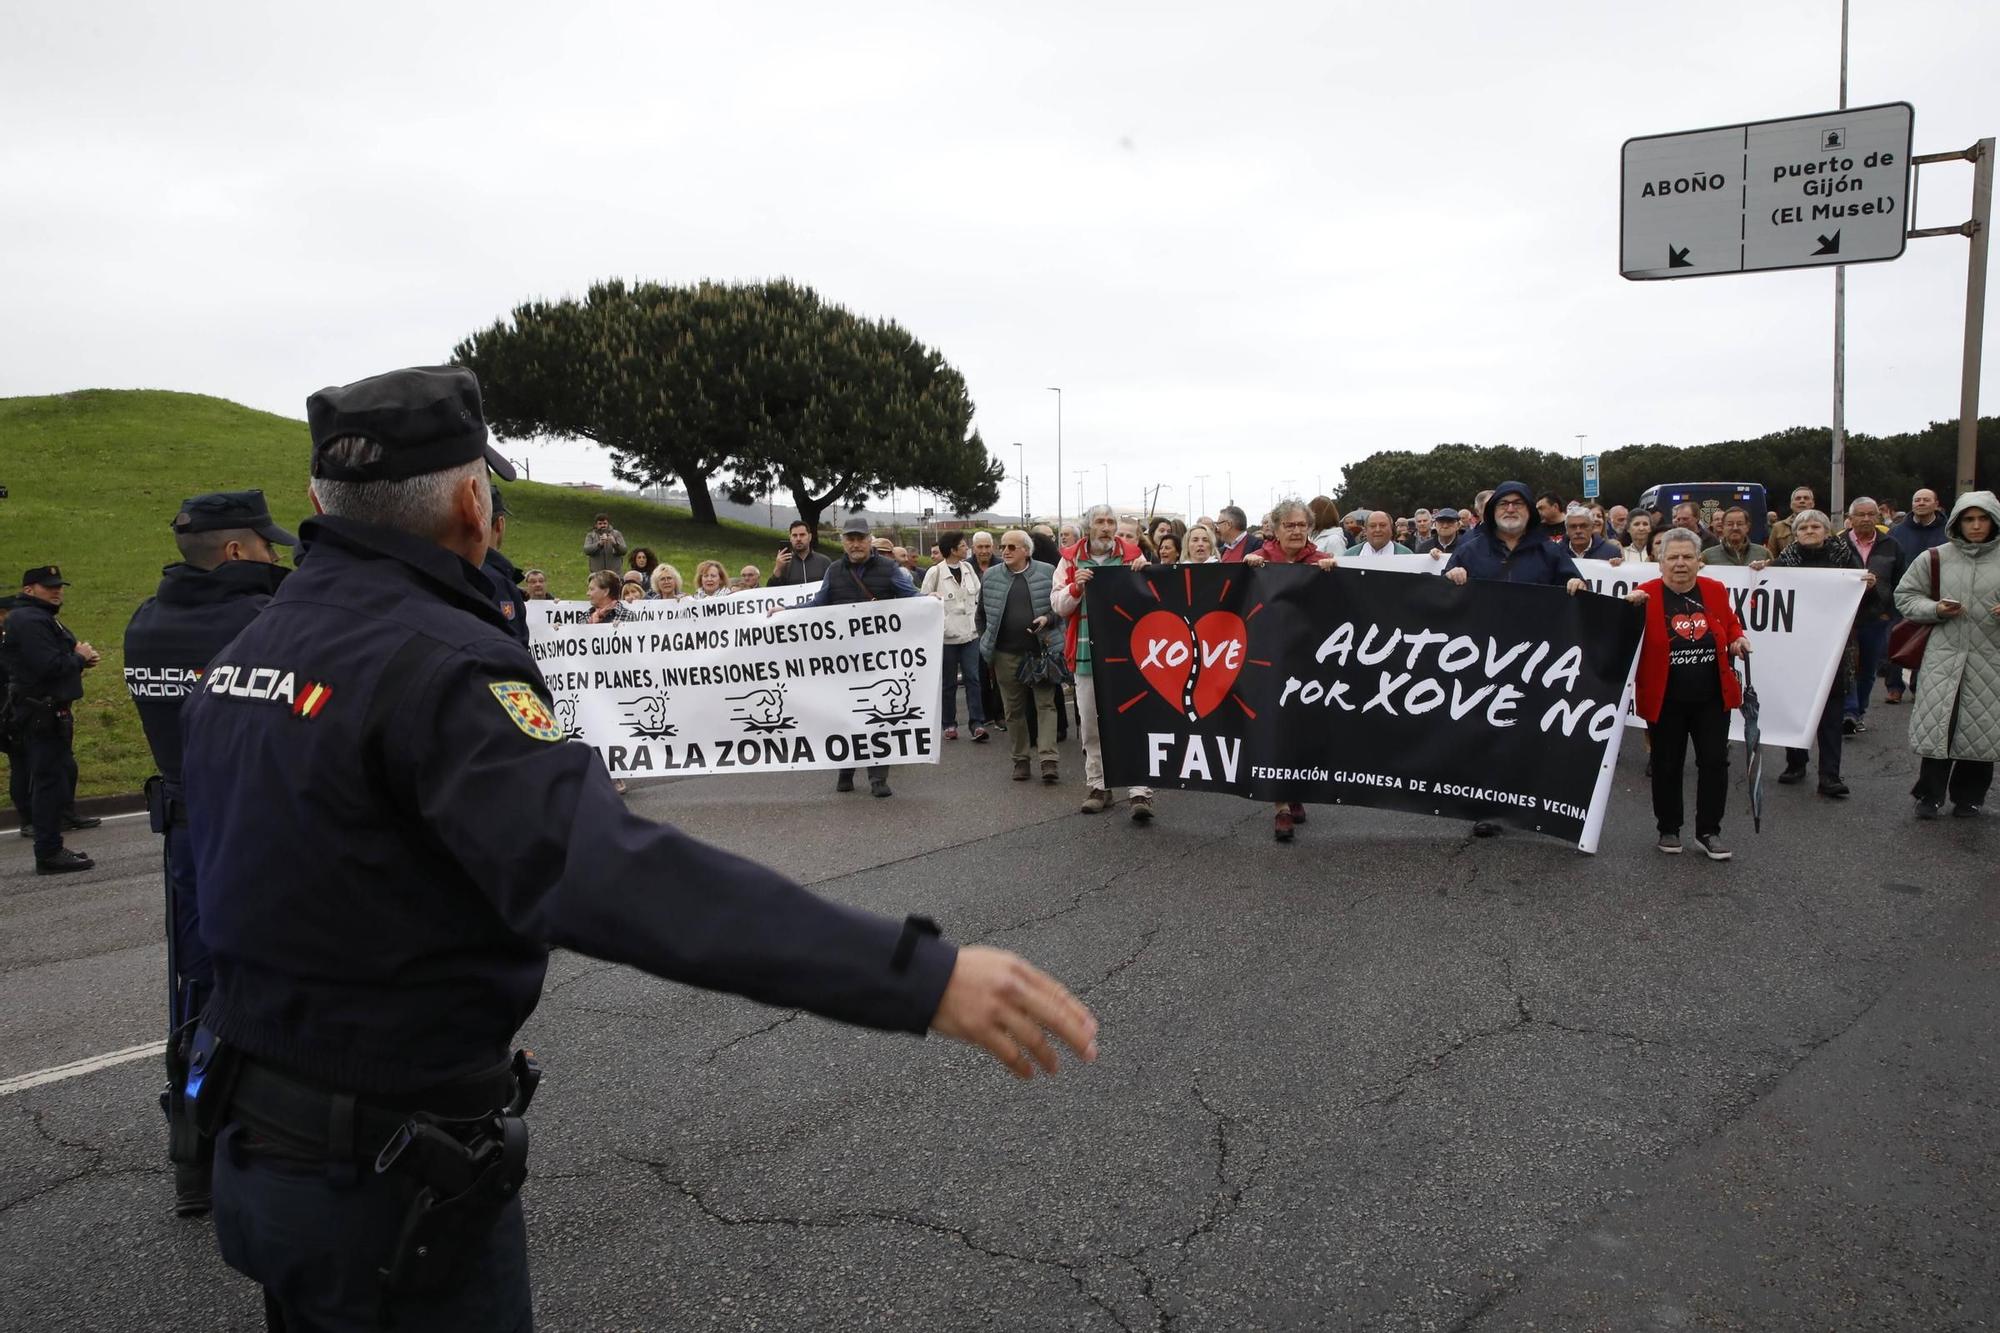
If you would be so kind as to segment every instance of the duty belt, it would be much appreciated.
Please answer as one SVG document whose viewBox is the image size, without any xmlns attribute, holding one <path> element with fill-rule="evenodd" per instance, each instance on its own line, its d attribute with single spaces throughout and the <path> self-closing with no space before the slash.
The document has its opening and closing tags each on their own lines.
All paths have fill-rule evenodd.
<svg viewBox="0 0 2000 1333">
<path fill-rule="evenodd" d="M 373 1160 L 418 1115 L 468 1121 L 508 1111 L 518 1115 L 532 1095 L 541 1073 L 526 1051 L 518 1052 L 511 1063 L 483 1076 L 405 1099 L 400 1108 L 311 1085 L 253 1059 L 244 1058 L 235 1076 L 227 1112 L 260 1137 L 266 1137 L 292 1152 L 328 1160 Z"/>
</svg>

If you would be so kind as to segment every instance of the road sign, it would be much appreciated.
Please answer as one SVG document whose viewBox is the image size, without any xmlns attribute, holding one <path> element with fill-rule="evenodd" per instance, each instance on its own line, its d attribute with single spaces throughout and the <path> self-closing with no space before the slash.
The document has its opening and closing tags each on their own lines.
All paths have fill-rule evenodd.
<svg viewBox="0 0 2000 1333">
<path fill-rule="evenodd" d="M 1600 493 L 1599 455 L 1584 455 L 1583 460 L 1583 494 L 1585 499 L 1597 499 Z"/>
<path fill-rule="evenodd" d="M 1627 140 L 1623 147 L 1621 181 L 1621 274 L 1635 281 L 1890 260 L 1904 253 L 1914 108 L 1898 102 L 1807 116 Z"/>
</svg>

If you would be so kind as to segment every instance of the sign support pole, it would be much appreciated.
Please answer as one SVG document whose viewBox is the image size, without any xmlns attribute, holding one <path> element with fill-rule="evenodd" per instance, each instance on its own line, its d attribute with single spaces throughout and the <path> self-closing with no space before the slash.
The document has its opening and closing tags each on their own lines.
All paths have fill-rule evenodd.
<svg viewBox="0 0 2000 1333">
<path fill-rule="evenodd" d="M 1988 136 L 1964 151 L 1919 155 L 1910 159 L 1914 167 L 1951 161 L 1969 161 L 1975 165 L 1971 219 L 1963 225 L 1909 229 L 1906 234 L 1910 239 L 1955 235 L 1970 239 L 1961 393 L 1956 485 L 1958 495 L 1977 487 L 1978 400 L 1981 369 L 1989 236 L 1991 230 L 1993 175 L 1996 139 Z"/>
<path fill-rule="evenodd" d="M 1991 229 L 1995 138 L 1987 137 L 1977 143 L 1973 194 L 1961 396 L 1957 479 L 1959 495 L 1976 487 L 1978 429 L 1978 403 L 1982 353 L 1989 234 Z"/>
<path fill-rule="evenodd" d="M 1834 359 L 1833 364 L 1833 409 L 1831 433 L 1831 484 L 1829 517 L 1836 520 L 1845 512 L 1846 437 L 1844 420 L 1845 382 L 1845 265 L 1835 265 Z M 1839 93 L 1839 109 L 1846 110 L 1848 97 L 1847 84 L 1849 15 L 1849 0 L 1842 0 Z"/>
</svg>

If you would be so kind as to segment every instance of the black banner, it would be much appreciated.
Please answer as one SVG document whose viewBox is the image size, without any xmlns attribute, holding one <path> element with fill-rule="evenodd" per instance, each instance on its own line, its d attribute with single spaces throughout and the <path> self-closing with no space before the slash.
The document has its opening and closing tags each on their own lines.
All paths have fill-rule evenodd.
<svg viewBox="0 0 2000 1333">
<path fill-rule="evenodd" d="M 1107 783 L 1233 792 L 1260 799 L 1374 806 L 1465 819 L 1489 820 L 1570 840 L 1592 851 L 1623 725 L 1622 698 L 1644 622 L 1638 609 L 1618 599 L 1550 587 L 1472 581 L 1462 587 L 1434 575 L 1356 569 L 1214 564 L 1097 572 L 1085 595 Z"/>
</svg>

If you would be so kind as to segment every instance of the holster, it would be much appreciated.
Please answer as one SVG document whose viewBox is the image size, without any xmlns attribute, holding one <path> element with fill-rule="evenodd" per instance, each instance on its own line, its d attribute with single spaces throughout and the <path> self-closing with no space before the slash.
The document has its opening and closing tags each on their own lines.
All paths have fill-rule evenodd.
<svg viewBox="0 0 2000 1333">
<path fill-rule="evenodd" d="M 394 1296 L 430 1294 L 451 1289 L 483 1246 L 507 1205 L 515 1198 L 525 1177 L 530 1133 L 523 1117 L 542 1075 L 531 1053 L 523 1050 L 514 1054 L 515 1097 L 508 1107 L 468 1120 L 450 1120 L 424 1114 L 412 1115 L 383 1148 L 374 1162 L 377 1174 L 400 1173 L 418 1186 L 404 1217 L 389 1266 L 381 1270 L 385 1302 Z"/>
</svg>

